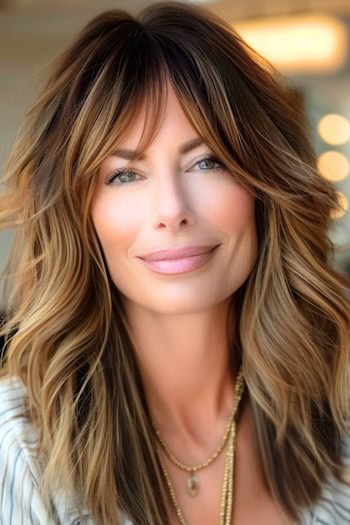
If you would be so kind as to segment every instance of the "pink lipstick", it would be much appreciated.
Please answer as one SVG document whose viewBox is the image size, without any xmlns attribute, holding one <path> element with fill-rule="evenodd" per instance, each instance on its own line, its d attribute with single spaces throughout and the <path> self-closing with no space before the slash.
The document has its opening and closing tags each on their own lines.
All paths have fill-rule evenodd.
<svg viewBox="0 0 350 525">
<path fill-rule="evenodd" d="M 177 274 L 192 271 L 201 267 L 210 259 L 218 246 L 218 245 L 214 246 L 201 246 L 187 247 L 176 250 L 163 250 L 142 256 L 141 258 L 148 268 L 158 273 L 165 274 Z"/>
</svg>

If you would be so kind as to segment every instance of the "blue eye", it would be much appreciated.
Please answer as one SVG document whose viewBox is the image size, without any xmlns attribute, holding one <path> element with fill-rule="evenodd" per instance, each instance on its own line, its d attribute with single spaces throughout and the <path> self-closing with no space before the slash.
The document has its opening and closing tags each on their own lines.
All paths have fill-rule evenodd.
<svg viewBox="0 0 350 525">
<path fill-rule="evenodd" d="M 206 163 L 207 165 L 205 169 L 210 170 L 214 170 L 223 169 L 223 166 L 217 158 L 213 156 L 207 156 L 196 163 L 196 165 L 203 164 L 201 163 Z M 219 165 L 217 167 L 211 166 L 210 165 L 211 164 L 215 164 Z"/>
<path fill-rule="evenodd" d="M 110 176 L 108 176 L 105 182 L 107 185 L 113 183 L 117 185 L 126 185 L 131 183 L 135 181 L 134 180 L 130 180 L 128 176 L 137 176 L 137 174 L 133 173 L 133 172 L 121 169 L 120 170 L 116 170 L 112 172 Z M 119 182 L 114 182 L 117 181 Z"/>
<path fill-rule="evenodd" d="M 138 175 L 132 171 L 128 171 L 125 169 L 117 169 L 110 174 L 106 179 L 105 182 L 107 185 L 112 184 L 119 186 L 131 184 L 136 181 L 135 177 L 138 177 Z M 199 170 L 201 171 L 222 170 L 225 169 L 222 163 L 214 156 L 210 155 L 205 157 L 198 161 L 196 163 L 193 167 L 201 164 L 205 166 Z"/>
</svg>

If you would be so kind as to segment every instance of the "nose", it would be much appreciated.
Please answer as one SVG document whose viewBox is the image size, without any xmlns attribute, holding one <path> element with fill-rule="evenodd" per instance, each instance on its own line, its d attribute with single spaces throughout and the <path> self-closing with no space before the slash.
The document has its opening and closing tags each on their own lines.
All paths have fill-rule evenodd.
<svg viewBox="0 0 350 525">
<path fill-rule="evenodd" d="M 181 184 L 180 177 L 172 176 L 167 176 L 163 177 L 159 177 L 155 186 L 154 206 L 151 207 L 154 212 L 154 228 L 165 228 L 172 232 L 176 232 L 179 228 L 188 227 L 196 223 L 195 213 L 192 208 L 193 202 L 192 203 L 190 192 Z"/>
</svg>

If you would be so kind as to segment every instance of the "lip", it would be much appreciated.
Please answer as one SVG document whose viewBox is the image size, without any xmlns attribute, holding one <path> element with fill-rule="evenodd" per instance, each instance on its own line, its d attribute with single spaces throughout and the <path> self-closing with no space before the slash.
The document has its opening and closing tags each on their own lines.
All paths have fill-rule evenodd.
<svg viewBox="0 0 350 525">
<path fill-rule="evenodd" d="M 140 256 L 140 258 L 146 261 L 159 261 L 181 259 L 207 253 L 216 247 L 217 245 L 197 245 L 193 246 L 186 246 L 181 248 L 165 250 L 161 250 L 153 252 Z"/>
<path fill-rule="evenodd" d="M 148 268 L 154 272 L 167 275 L 184 273 L 192 271 L 205 265 L 211 258 L 219 245 L 217 245 L 209 249 L 206 246 L 206 251 L 203 253 L 203 247 L 201 247 L 201 253 L 194 254 L 192 249 L 192 255 L 179 257 L 179 250 L 176 251 L 177 258 L 158 259 L 152 260 L 142 257 L 141 259 Z M 157 251 L 157 257 L 164 257 L 164 255 L 160 255 Z M 174 250 L 172 250 L 170 255 L 174 255 Z M 151 257 L 155 257 L 154 253 Z"/>
</svg>

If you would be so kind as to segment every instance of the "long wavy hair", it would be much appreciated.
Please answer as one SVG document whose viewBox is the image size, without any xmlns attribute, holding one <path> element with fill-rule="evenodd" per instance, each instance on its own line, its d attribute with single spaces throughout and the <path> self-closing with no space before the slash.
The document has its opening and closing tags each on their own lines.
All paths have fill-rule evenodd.
<svg viewBox="0 0 350 525">
<path fill-rule="evenodd" d="M 231 328 L 235 334 L 233 352 L 241 358 L 253 413 L 254 433 L 260 467 L 269 491 L 291 517 L 297 518 L 301 509 L 315 503 L 328 476 L 342 477 L 342 441 L 349 429 L 349 367 L 350 313 L 346 294 L 349 282 L 332 268 L 334 248 L 327 234 L 339 205 L 335 188 L 319 175 L 306 121 L 284 79 L 226 23 L 203 8 L 172 2 L 150 5 L 135 17 L 121 9 L 104 12 L 88 23 L 75 40 L 54 62 L 41 96 L 33 106 L 7 164 L 0 204 L 0 225 L 17 229 L 13 250 L 7 269 L 7 318 L 2 330 L 8 340 L 2 374 L 18 376 L 28 388 L 28 416 L 40 433 L 40 453 L 46 458 L 42 490 L 47 495 L 56 483 L 79 494 L 98 524 L 118 524 L 120 509 L 139 525 L 163 525 L 170 522 L 167 513 L 169 498 L 155 448 L 154 432 L 135 355 L 133 340 L 118 289 L 113 284 L 89 213 L 99 166 L 133 124 L 143 106 L 148 113 L 139 149 L 141 154 L 159 129 L 166 97 L 165 86 L 169 80 L 190 123 L 236 180 L 254 194 L 259 255 L 249 278 L 231 298 L 236 310 Z"/>
</svg>

